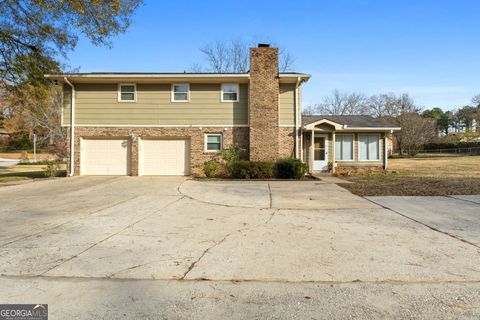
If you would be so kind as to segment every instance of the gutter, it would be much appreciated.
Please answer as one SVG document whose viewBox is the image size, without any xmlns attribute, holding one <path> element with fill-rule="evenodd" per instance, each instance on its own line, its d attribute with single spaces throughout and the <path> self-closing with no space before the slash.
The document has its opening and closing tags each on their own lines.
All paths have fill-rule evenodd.
<svg viewBox="0 0 480 320">
<path fill-rule="evenodd" d="M 298 139 L 299 135 L 299 104 L 299 87 L 302 81 L 301 80 L 301 76 L 297 77 L 297 80 L 295 88 L 295 158 L 299 160 L 299 143 Z"/>
<path fill-rule="evenodd" d="M 63 80 L 70 86 L 72 90 L 71 97 L 70 123 L 70 170 L 69 175 L 70 177 L 74 176 L 74 168 L 75 142 L 74 144 L 75 138 L 75 88 L 73 84 L 69 81 L 67 77 L 64 77 Z"/>
</svg>

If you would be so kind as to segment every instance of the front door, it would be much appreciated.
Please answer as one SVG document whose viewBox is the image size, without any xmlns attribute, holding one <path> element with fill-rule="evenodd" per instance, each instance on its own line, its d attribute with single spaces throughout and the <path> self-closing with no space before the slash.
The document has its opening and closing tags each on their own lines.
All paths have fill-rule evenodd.
<svg viewBox="0 0 480 320">
<path fill-rule="evenodd" d="M 327 171 L 328 169 L 328 156 L 327 135 L 323 134 L 315 134 L 314 139 L 314 157 L 313 170 L 318 171 Z"/>
</svg>

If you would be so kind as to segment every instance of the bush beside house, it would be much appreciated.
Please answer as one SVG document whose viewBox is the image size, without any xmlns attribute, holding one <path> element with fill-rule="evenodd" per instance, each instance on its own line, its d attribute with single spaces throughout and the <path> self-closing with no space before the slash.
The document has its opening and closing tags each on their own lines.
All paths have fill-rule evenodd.
<svg viewBox="0 0 480 320">
<path fill-rule="evenodd" d="M 225 177 L 237 179 L 270 179 L 274 178 L 283 179 L 302 179 L 308 171 L 307 165 L 298 159 L 290 158 L 279 159 L 276 163 L 269 162 L 245 160 L 245 151 L 238 146 L 233 145 L 222 152 L 220 159 L 213 161 L 205 162 L 203 170 L 206 178 L 223 178 Z"/>
</svg>

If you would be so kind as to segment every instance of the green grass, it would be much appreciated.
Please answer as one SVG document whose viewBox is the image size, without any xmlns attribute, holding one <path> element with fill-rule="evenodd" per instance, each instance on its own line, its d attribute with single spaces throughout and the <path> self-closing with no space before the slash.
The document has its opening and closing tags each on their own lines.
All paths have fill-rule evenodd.
<svg viewBox="0 0 480 320">
<path fill-rule="evenodd" d="M 3 183 L 26 180 L 45 178 L 44 171 L 45 165 L 14 165 L 16 166 L 4 167 L 0 167 L 0 184 Z M 60 170 L 57 172 L 57 176 L 66 176 L 66 170 Z"/>
</svg>

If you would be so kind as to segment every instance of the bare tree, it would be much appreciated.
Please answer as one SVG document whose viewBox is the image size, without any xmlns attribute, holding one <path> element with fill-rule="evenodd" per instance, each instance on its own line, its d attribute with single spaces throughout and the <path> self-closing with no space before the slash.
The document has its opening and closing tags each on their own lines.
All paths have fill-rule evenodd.
<svg viewBox="0 0 480 320">
<path fill-rule="evenodd" d="M 478 107 L 476 108 L 480 108 L 480 94 L 477 95 L 472 98 L 472 103 L 476 106 Z"/>
<path fill-rule="evenodd" d="M 331 96 L 324 97 L 323 102 L 314 106 L 314 111 L 320 114 L 327 115 L 355 115 L 364 114 L 368 111 L 366 107 L 366 99 L 364 95 L 359 93 L 343 93 L 337 90 L 334 90 Z"/>
<path fill-rule="evenodd" d="M 430 141 L 436 134 L 436 123 L 434 119 L 426 118 L 421 116 L 417 113 L 413 112 L 408 112 L 391 119 L 395 123 L 402 129 L 394 133 L 394 135 L 397 141 L 400 154 L 406 153 L 410 155 L 415 155 L 422 146 Z"/>
<path fill-rule="evenodd" d="M 5 125 L 10 131 L 21 132 L 28 134 L 35 132 L 41 141 L 45 141 L 51 144 L 64 141 L 66 137 L 65 132 L 61 127 L 62 93 L 60 87 L 51 85 L 47 87 L 40 86 L 36 86 L 28 84 L 11 93 L 8 99 L 8 104 L 11 111 L 7 119 L 5 119 Z"/>
<path fill-rule="evenodd" d="M 254 46 L 241 39 L 235 39 L 228 41 L 216 41 L 203 46 L 200 50 L 203 54 L 208 64 L 208 68 L 204 68 L 199 64 L 194 64 L 190 69 L 194 72 L 206 69 L 207 71 L 219 73 L 246 73 L 249 69 L 249 48 Z M 280 72 L 290 71 L 293 66 L 294 59 L 284 48 L 279 48 L 279 66 Z"/>
<path fill-rule="evenodd" d="M 307 116 L 314 115 L 318 113 L 317 108 L 318 110 L 317 105 L 309 105 L 302 108 L 302 115 Z"/>
<path fill-rule="evenodd" d="M 402 114 L 412 112 L 417 113 L 422 110 L 407 93 L 401 94 L 399 97 L 392 93 L 375 95 L 368 98 L 367 105 L 367 113 L 375 117 L 394 117 L 398 116 Z"/>
</svg>

